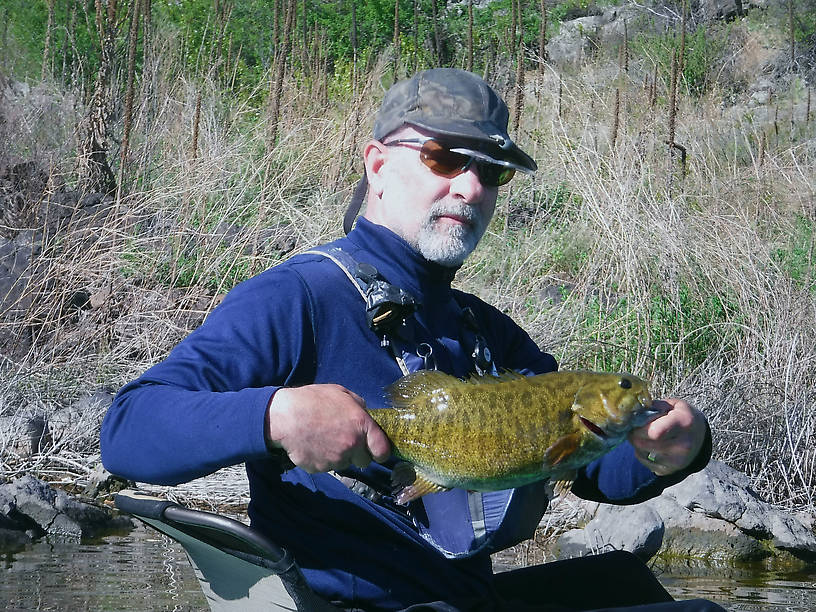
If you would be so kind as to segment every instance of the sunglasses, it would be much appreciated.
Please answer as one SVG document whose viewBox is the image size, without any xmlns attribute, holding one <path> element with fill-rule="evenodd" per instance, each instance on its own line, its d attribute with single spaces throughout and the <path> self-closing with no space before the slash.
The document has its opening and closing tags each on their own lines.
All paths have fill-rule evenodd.
<svg viewBox="0 0 816 612">
<path fill-rule="evenodd" d="M 513 167 L 494 161 L 487 161 L 478 157 L 478 152 L 465 149 L 452 149 L 448 148 L 438 141 L 432 138 L 412 138 L 408 139 L 400 139 L 383 144 L 387 146 L 395 146 L 408 143 L 421 144 L 420 153 L 420 159 L 433 173 L 446 178 L 453 178 L 465 172 L 475 163 L 479 178 L 483 185 L 493 187 L 504 185 L 512 179 L 516 171 Z"/>
</svg>

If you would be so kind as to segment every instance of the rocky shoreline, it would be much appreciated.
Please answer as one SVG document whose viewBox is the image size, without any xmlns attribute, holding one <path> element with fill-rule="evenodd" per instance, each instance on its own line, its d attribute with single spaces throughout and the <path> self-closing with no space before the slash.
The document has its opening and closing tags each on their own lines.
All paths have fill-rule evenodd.
<svg viewBox="0 0 816 612">
<path fill-rule="evenodd" d="M 130 518 L 119 513 L 114 509 L 89 497 L 70 495 L 64 491 L 30 475 L 26 475 L 0 486 L 0 552 L 14 552 L 43 537 L 50 541 L 79 542 L 83 539 L 98 536 L 108 532 L 133 528 L 133 523 Z"/>
<path fill-rule="evenodd" d="M 761 561 L 769 565 L 795 567 L 816 566 L 816 513 L 792 511 L 763 501 L 752 489 L 747 475 L 713 459 L 707 468 L 665 491 L 661 496 L 640 504 L 619 506 L 580 501 L 571 496 L 570 503 L 578 504 L 579 527 L 534 542 L 542 548 L 540 560 L 564 559 L 614 550 L 629 550 L 645 561 L 656 560 L 667 566 L 701 563 L 716 567 Z M 28 474 L 0 485 L 0 552 L 15 552 L 39 539 L 78 542 L 82 539 L 133 528 L 133 521 L 112 507 L 111 494 L 122 487 L 135 485 L 112 476 L 99 467 L 81 494 L 70 494 Z M 505 556 L 508 566 L 526 562 Z M 235 513 L 234 504 L 214 510 Z"/>
<path fill-rule="evenodd" d="M 816 564 L 816 536 L 814 532 L 816 517 L 812 512 L 793 512 L 763 501 L 752 488 L 746 475 L 717 460 L 712 460 L 704 470 L 665 490 L 661 496 L 643 503 L 629 506 L 583 503 L 588 520 L 582 528 L 568 531 L 559 537 L 554 545 L 557 558 L 573 557 L 614 549 L 629 550 L 647 562 L 655 556 L 665 562 L 697 560 L 717 564 L 729 564 L 762 560 L 787 564 Z"/>
</svg>

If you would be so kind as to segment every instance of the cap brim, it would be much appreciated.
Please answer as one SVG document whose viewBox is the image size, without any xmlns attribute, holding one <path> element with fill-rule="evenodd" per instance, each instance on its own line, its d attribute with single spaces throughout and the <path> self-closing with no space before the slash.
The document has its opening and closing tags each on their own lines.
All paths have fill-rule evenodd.
<svg viewBox="0 0 816 612">
<path fill-rule="evenodd" d="M 426 118 L 418 121 L 407 119 L 406 123 L 422 128 L 443 136 L 448 136 L 473 141 L 481 146 L 468 149 L 469 153 L 491 162 L 509 166 L 528 174 L 534 173 L 537 169 L 537 163 L 521 149 L 497 127 L 487 123 L 478 125 L 468 121 L 445 120 L 444 126 L 434 124 Z"/>
</svg>

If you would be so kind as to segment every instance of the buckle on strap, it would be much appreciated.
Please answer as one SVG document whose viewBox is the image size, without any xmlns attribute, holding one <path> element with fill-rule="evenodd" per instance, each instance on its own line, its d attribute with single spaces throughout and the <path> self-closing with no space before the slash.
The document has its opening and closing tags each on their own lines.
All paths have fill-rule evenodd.
<svg viewBox="0 0 816 612">
<path fill-rule="evenodd" d="M 381 279 L 374 279 L 369 284 L 365 294 L 366 308 L 366 316 L 369 327 L 379 335 L 393 334 L 400 325 L 417 310 L 416 300 L 407 292 Z"/>
<path fill-rule="evenodd" d="M 369 327 L 380 336 L 383 347 L 391 344 L 386 335 L 395 334 L 398 327 L 418 309 L 418 303 L 411 294 L 385 280 L 373 265 L 363 262 L 358 262 L 349 254 L 337 247 L 322 249 L 318 247 L 303 253 L 323 256 L 334 262 L 345 274 L 357 289 L 366 305 L 366 316 Z"/>
<path fill-rule="evenodd" d="M 496 369 L 491 352 L 484 337 L 481 333 L 475 314 L 470 306 L 462 308 L 464 325 L 475 335 L 474 349 L 471 355 L 474 362 L 475 368 L 478 375 L 482 376 L 486 374 L 497 374 Z"/>
</svg>

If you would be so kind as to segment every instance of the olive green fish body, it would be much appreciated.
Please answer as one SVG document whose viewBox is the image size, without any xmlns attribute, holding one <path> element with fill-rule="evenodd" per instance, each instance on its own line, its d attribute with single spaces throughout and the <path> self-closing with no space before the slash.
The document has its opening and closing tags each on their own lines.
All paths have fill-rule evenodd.
<svg viewBox="0 0 816 612">
<path fill-rule="evenodd" d="M 387 389 L 392 407 L 369 411 L 391 440 L 395 455 L 413 465 L 418 479 L 429 484 L 418 496 L 430 491 L 456 487 L 484 491 L 511 488 L 546 478 L 568 479 L 574 471 L 599 457 L 622 441 L 631 429 L 657 416 L 651 409 L 651 399 L 644 381 L 630 375 L 563 371 L 528 377 L 512 373 L 461 380 L 436 371 L 421 371 L 403 377 Z"/>
</svg>

